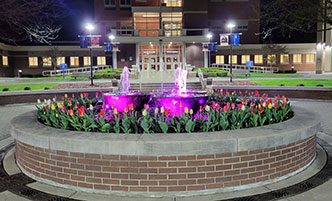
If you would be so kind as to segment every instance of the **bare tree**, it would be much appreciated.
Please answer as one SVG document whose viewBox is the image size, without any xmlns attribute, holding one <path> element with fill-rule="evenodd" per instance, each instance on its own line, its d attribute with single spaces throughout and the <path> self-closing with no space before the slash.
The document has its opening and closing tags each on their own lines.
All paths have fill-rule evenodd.
<svg viewBox="0 0 332 201">
<path fill-rule="evenodd" d="M 287 47 L 283 45 L 270 43 L 271 44 L 265 44 L 262 48 L 262 52 L 267 55 L 266 59 L 265 59 L 268 64 L 270 64 L 270 67 L 272 67 L 272 64 L 275 64 L 277 60 L 277 55 L 283 54 L 287 54 L 288 52 L 288 51 Z"/>
<path fill-rule="evenodd" d="M 0 7 L 0 39 L 4 41 L 12 43 L 16 43 L 20 41 L 24 41 L 28 40 L 34 42 L 50 44 L 50 42 L 58 37 L 58 34 L 61 29 L 61 25 L 58 25 L 57 22 L 59 19 L 65 17 L 67 12 L 66 5 L 64 4 L 64 0 L 1 0 Z"/>
<path fill-rule="evenodd" d="M 326 30 L 328 26 L 324 26 L 322 30 L 317 29 L 317 24 L 332 24 L 332 0 L 262 0 L 261 5 L 261 18 L 262 38 L 265 39 L 272 35 L 271 34 L 276 32 L 281 34 L 285 37 L 290 37 L 292 33 L 299 32 L 304 32 L 308 33 Z"/>
</svg>

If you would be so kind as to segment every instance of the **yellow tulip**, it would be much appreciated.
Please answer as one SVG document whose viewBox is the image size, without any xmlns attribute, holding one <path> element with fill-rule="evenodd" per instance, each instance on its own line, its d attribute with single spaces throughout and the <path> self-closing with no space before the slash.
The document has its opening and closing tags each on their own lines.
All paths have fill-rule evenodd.
<svg viewBox="0 0 332 201">
<path fill-rule="evenodd" d="M 113 113 L 114 111 L 114 115 L 117 115 L 118 113 L 117 109 L 115 107 Z"/>
<path fill-rule="evenodd" d="M 63 104 L 59 103 L 57 104 L 58 108 L 61 108 L 63 106 L 61 105 Z"/>
<path fill-rule="evenodd" d="M 55 117 L 56 115 L 56 118 L 58 118 L 58 114 L 56 113 Z"/>
<path fill-rule="evenodd" d="M 190 109 L 190 114 L 193 115 L 193 109 Z"/>
<path fill-rule="evenodd" d="M 146 110 L 143 110 L 142 115 L 145 117 L 147 114 Z"/>
<path fill-rule="evenodd" d="M 68 98 L 68 96 L 69 95 L 65 94 L 65 98 Z"/>
<path fill-rule="evenodd" d="M 188 114 L 189 112 L 188 108 L 186 106 L 185 108 L 185 114 Z"/>
<path fill-rule="evenodd" d="M 268 108 L 271 109 L 272 108 L 272 104 L 270 103 L 269 102 Z"/>
<path fill-rule="evenodd" d="M 55 105 L 53 104 L 52 103 L 51 110 L 55 110 Z"/>
</svg>

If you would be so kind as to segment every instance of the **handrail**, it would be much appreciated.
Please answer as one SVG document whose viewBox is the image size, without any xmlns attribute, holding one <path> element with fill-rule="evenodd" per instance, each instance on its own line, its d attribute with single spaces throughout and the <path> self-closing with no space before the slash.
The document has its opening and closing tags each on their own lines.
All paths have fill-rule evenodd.
<svg viewBox="0 0 332 201">
<path fill-rule="evenodd" d="M 202 87 L 203 91 L 204 90 L 206 89 L 206 83 L 204 79 L 203 74 L 201 70 L 202 69 L 198 69 L 199 82 L 200 80 Z"/>
<path fill-rule="evenodd" d="M 270 73 L 275 73 L 279 71 L 279 68 L 277 67 L 259 66 L 254 66 L 250 67 L 250 69 L 251 72 Z M 230 67 L 230 65 L 228 64 L 212 64 L 212 67 L 217 67 L 222 69 L 225 70 L 229 71 Z M 241 65 L 233 64 L 232 67 L 234 69 L 249 70 L 249 67 L 245 65 Z"/>
<path fill-rule="evenodd" d="M 81 67 L 79 68 L 70 68 L 63 70 L 65 71 L 65 75 L 71 75 L 72 73 L 81 72 L 90 72 L 91 68 L 92 67 Z M 44 71 L 43 70 L 42 75 L 46 77 L 61 76 L 63 75 L 63 71 L 62 69 L 59 69 L 55 70 L 50 70 Z M 107 68 L 112 68 L 112 66 L 110 65 L 104 66 L 93 66 L 93 71 L 97 71 L 106 69 Z"/>
</svg>

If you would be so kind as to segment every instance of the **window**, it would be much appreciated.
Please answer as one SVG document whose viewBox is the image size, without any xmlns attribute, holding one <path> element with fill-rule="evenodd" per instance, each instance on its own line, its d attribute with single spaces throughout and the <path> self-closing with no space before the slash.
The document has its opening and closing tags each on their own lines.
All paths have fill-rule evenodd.
<svg viewBox="0 0 332 201">
<path fill-rule="evenodd" d="M 44 57 L 42 58 L 43 66 L 46 67 L 51 67 L 52 65 L 52 58 L 50 57 Z"/>
<path fill-rule="evenodd" d="M 107 7 L 115 7 L 116 6 L 115 1 L 116 0 L 104 0 L 104 6 Z"/>
<path fill-rule="evenodd" d="M 2 56 L 2 62 L 3 66 L 8 66 L 8 56 Z"/>
<path fill-rule="evenodd" d="M 181 7 L 182 5 L 182 0 L 162 0 L 162 3 L 168 7 Z"/>
<path fill-rule="evenodd" d="M 307 54 L 306 57 L 306 63 L 309 64 L 314 64 L 315 62 L 315 54 Z"/>
<path fill-rule="evenodd" d="M 237 64 L 237 55 L 232 55 L 232 64 Z M 230 55 L 229 57 L 229 65 L 230 63 Z"/>
<path fill-rule="evenodd" d="M 263 55 L 255 55 L 254 60 L 255 64 L 263 64 Z"/>
<path fill-rule="evenodd" d="M 123 7 L 130 7 L 131 5 L 131 0 L 120 0 L 120 6 Z"/>
<path fill-rule="evenodd" d="M 106 64 L 106 57 L 104 56 L 98 56 L 97 59 L 97 65 L 100 66 L 105 66 Z"/>
<path fill-rule="evenodd" d="M 280 63 L 283 64 L 289 64 L 289 55 L 287 54 L 283 54 L 281 55 L 280 56 Z"/>
<path fill-rule="evenodd" d="M 293 57 L 293 63 L 296 64 L 301 64 L 302 62 L 302 55 L 300 54 L 294 54 Z"/>
<path fill-rule="evenodd" d="M 29 57 L 29 66 L 32 67 L 37 67 L 38 65 L 38 57 Z"/>
<path fill-rule="evenodd" d="M 270 64 L 276 64 L 276 55 L 274 54 L 272 55 L 267 55 L 267 63 Z"/>
<path fill-rule="evenodd" d="M 222 55 L 217 55 L 216 58 L 216 64 L 224 64 L 224 56 Z"/>
<path fill-rule="evenodd" d="M 57 57 L 57 66 L 60 66 L 60 64 L 65 64 L 65 57 Z"/>
<path fill-rule="evenodd" d="M 250 61 L 250 55 L 242 55 L 241 62 L 242 64 L 246 64 L 247 61 Z"/>
<path fill-rule="evenodd" d="M 70 57 L 70 65 L 73 66 L 79 66 L 79 57 Z"/>
<path fill-rule="evenodd" d="M 84 63 L 83 61 L 84 65 L 85 66 L 90 66 L 91 64 L 91 58 L 89 57 L 84 57 Z"/>
</svg>

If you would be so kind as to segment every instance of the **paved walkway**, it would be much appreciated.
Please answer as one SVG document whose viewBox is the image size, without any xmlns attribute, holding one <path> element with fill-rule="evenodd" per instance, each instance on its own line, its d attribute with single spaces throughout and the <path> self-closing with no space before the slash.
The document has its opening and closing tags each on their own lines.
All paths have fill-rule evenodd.
<svg viewBox="0 0 332 201">
<path fill-rule="evenodd" d="M 322 132 L 330 135 L 332 139 L 332 101 L 321 101 L 299 100 L 293 100 L 292 104 L 299 107 L 303 107 L 318 114 L 320 116 L 322 124 Z M 23 104 L 21 105 L 14 105 L 0 106 L 0 146 L 4 146 L 5 141 L 10 141 L 9 128 L 9 123 L 12 118 L 22 113 L 36 109 L 33 104 Z M 284 201 L 327 201 L 332 200 L 332 179 L 322 185 L 299 195 L 294 196 L 283 200 Z M 0 193 L 0 201 L 14 201 L 27 200 L 23 198 L 13 194 L 7 191 Z M 86 198 L 90 200 L 107 200 L 102 196 L 96 196 L 89 194 L 80 198 Z M 162 201 L 173 201 L 173 199 L 167 198 L 158 198 L 152 199 L 144 198 L 142 199 L 137 199 L 134 201 L 145 201 L 149 200 Z M 190 199 L 186 198 L 178 199 L 179 200 L 183 200 L 200 201 L 203 199 L 198 196 Z M 120 198 L 119 197 L 113 200 L 132 200 L 134 199 Z M 211 201 L 217 198 L 211 195 Z M 332 145 L 332 140 L 329 141 Z"/>
</svg>

